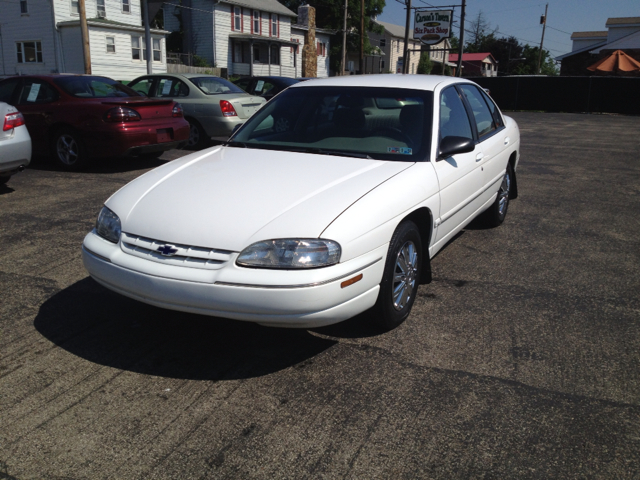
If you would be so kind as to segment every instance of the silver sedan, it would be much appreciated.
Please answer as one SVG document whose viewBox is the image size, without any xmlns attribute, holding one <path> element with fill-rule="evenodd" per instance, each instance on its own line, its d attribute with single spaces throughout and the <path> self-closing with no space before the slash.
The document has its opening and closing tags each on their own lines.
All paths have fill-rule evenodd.
<svg viewBox="0 0 640 480">
<path fill-rule="evenodd" d="M 206 147 L 211 139 L 226 141 L 233 131 L 235 126 L 243 123 L 267 101 L 263 97 L 249 95 L 232 83 L 222 78 L 211 75 L 199 74 L 171 74 L 163 73 L 142 76 L 129 83 L 129 87 L 149 97 L 164 98 L 171 98 L 178 102 L 182 105 L 185 117 L 190 125 L 190 137 L 187 143 L 187 147 L 199 149 Z"/>
<path fill-rule="evenodd" d="M 25 124 L 23 115 L 14 107 L 4 102 L 0 102 L 0 117 L 3 127 L 0 133 L 0 185 L 4 184 L 9 180 L 11 176 L 23 170 L 30 163 L 32 151 L 31 139 Z"/>
</svg>

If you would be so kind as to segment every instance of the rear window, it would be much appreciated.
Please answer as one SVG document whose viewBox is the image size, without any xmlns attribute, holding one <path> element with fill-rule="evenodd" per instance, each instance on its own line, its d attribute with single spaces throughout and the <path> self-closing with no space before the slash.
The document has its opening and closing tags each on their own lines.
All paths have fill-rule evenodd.
<svg viewBox="0 0 640 480">
<path fill-rule="evenodd" d="M 197 77 L 188 79 L 204 93 L 208 95 L 235 93 L 240 93 L 242 94 L 247 93 L 239 87 L 228 81 L 218 77 Z"/>
<path fill-rule="evenodd" d="M 79 98 L 102 98 L 125 97 L 139 97 L 138 93 L 131 89 L 114 80 L 103 77 L 77 76 L 55 78 L 54 82 L 67 93 Z"/>
</svg>

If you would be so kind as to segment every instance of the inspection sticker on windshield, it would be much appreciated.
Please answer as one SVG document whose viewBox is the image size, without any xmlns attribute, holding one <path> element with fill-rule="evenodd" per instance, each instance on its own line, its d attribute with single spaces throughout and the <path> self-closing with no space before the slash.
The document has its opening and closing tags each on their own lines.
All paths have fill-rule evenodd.
<svg viewBox="0 0 640 480">
<path fill-rule="evenodd" d="M 412 154 L 412 149 L 407 147 L 388 147 L 387 149 L 387 153 L 410 155 Z"/>
</svg>

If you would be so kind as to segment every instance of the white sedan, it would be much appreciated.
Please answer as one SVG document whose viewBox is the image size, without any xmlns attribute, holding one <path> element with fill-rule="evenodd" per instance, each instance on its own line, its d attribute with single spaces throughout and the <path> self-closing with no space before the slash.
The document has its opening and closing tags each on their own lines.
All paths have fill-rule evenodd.
<svg viewBox="0 0 640 480">
<path fill-rule="evenodd" d="M 2 124 L 2 130 L 0 130 L 0 185 L 7 183 L 11 176 L 23 170 L 30 163 L 32 152 L 32 148 L 31 139 L 26 127 L 23 115 L 14 107 L 3 102 L 0 102 L 0 120 Z"/>
<path fill-rule="evenodd" d="M 516 122 L 503 114 L 482 89 L 470 81 L 448 77 L 414 75 L 400 76 L 378 75 L 339 77 L 298 83 L 273 99 L 246 122 L 226 144 L 183 157 L 139 177 L 107 200 L 94 228 L 83 241 L 84 266 L 99 284 L 129 297 L 164 308 L 254 322 L 272 326 L 310 328 L 339 322 L 373 307 L 380 325 L 392 329 L 408 318 L 419 284 L 431 282 L 430 259 L 461 229 L 480 214 L 489 226 L 498 226 L 505 218 L 510 199 L 517 197 L 516 176 L 521 138 Z"/>
</svg>

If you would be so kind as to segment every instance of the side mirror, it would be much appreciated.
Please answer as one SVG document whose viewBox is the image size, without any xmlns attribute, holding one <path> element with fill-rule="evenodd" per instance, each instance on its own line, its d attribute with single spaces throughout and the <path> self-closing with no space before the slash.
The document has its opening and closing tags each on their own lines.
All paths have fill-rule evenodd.
<svg viewBox="0 0 640 480">
<path fill-rule="evenodd" d="M 475 144 L 472 138 L 454 136 L 446 136 L 440 143 L 438 160 L 457 154 L 472 152 L 475 148 Z"/>
</svg>

